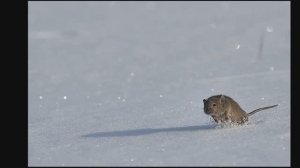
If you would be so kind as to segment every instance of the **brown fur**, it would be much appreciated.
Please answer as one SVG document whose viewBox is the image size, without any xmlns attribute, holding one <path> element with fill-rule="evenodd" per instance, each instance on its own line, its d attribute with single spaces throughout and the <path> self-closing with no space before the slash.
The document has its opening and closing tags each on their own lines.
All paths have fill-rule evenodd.
<svg viewBox="0 0 300 168">
<path fill-rule="evenodd" d="M 215 122 L 220 123 L 235 123 L 242 124 L 248 121 L 248 117 L 253 114 L 259 111 L 277 106 L 278 105 L 270 106 L 266 107 L 255 110 L 250 113 L 246 113 L 239 105 L 238 103 L 231 98 L 227 96 L 223 95 L 217 95 L 209 97 L 206 101 L 206 99 L 203 100 L 204 104 L 204 112 L 209 115 L 211 115 Z"/>
</svg>

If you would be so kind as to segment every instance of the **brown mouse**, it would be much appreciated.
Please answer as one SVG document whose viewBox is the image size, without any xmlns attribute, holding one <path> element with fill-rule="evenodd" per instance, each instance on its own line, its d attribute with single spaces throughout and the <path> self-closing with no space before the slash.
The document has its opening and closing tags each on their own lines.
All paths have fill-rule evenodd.
<svg viewBox="0 0 300 168">
<path fill-rule="evenodd" d="M 203 99 L 204 107 L 204 113 L 209 115 L 213 118 L 215 122 L 220 123 L 233 123 L 242 124 L 248 121 L 248 117 L 259 111 L 271 108 L 278 106 L 278 105 L 269 106 L 256 109 L 249 113 L 247 113 L 240 107 L 238 103 L 228 96 L 224 95 L 214 95 L 216 96 L 212 96 L 207 99 Z"/>
</svg>

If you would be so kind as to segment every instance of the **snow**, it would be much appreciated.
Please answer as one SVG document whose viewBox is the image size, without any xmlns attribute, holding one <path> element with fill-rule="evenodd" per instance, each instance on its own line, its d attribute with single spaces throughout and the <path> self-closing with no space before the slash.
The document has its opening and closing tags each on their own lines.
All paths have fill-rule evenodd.
<svg viewBox="0 0 300 168">
<path fill-rule="evenodd" d="M 290 2 L 228 2 L 224 1 L 208 2 L 95 2 L 39 2 L 29 1 L 29 76 L 28 125 L 29 137 L 28 152 L 29 166 L 290 166 Z M 222 93 L 233 98 L 248 112 L 260 107 L 276 104 L 281 104 L 274 108 L 257 113 L 249 118 L 249 123 L 242 126 L 221 126 L 214 124 L 211 118 L 203 112 L 203 100 L 213 95 Z M 263 51 L 258 59 L 257 55 L 262 32 L 267 32 L 263 39 Z"/>
</svg>

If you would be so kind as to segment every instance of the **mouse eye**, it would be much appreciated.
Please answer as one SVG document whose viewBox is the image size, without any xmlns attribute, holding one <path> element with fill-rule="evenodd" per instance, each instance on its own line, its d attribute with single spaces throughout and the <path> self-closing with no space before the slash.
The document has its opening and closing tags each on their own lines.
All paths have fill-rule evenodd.
<svg viewBox="0 0 300 168">
<path fill-rule="evenodd" d="M 216 106 L 215 102 L 214 104 L 213 102 L 213 106 Z"/>
</svg>

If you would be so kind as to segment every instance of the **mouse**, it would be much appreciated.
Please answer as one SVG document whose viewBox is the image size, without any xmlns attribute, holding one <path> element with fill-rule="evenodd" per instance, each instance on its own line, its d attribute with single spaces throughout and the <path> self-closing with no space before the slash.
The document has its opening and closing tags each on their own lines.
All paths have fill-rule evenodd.
<svg viewBox="0 0 300 168">
<path fill-rule="evenodd" d="M 243 124 L 247 122 L 249 117 L 250 116 L 260 111 L 264 110 L 278 106 L 278 104 L 270 106 L 262 107 L 254 110 L 248 113 L 244 111 L 236 101 L 230 97 L 225 95 L 219 94 L 221 95 L 215 95 L 203 100 L 204 106 L 204 113 L 211 116 L 217 124 L 218 123 L 230 123 Z"/>
</svg>

